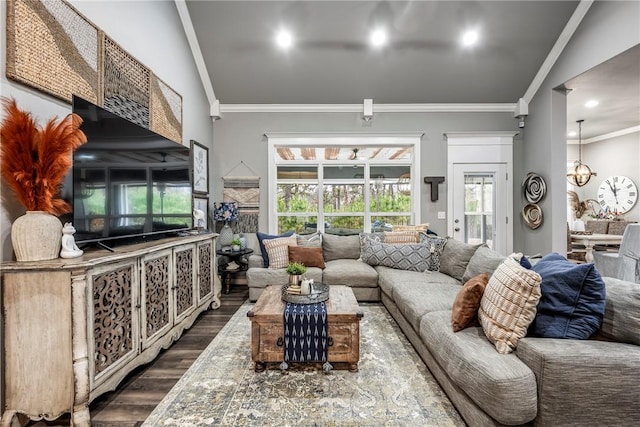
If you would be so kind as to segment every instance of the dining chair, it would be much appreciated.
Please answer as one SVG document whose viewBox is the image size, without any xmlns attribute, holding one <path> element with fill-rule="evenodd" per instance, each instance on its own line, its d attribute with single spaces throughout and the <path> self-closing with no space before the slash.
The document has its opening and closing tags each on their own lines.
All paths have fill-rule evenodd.
<svg viewBox="0 0 640 427">
<path fill-rule="evenodd" d="M 618 252 L 594 252 L 594 259 L 595 265 L 602 276 L 612 277 L 640 284 L 640 224 L 633 223 L 626 226 Z"/>
</svg>

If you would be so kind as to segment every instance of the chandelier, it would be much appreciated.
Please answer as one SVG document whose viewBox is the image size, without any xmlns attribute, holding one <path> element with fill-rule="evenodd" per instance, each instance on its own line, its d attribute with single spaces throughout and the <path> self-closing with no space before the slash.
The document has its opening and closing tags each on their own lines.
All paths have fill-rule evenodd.
<svg viewBox="0 0 640 427">
<path fill-rule="evenodd" d="M 577 120 L 579 127 L 579 157 L 578 161 L 575 161 L 573 166 L 567 171 L 567 179 L 569 183 L 575 186 L 582 187 L 588 183 L 592 176 L 596 176 L 598 174 L 592 171 L 590 167 L 582 162 L 581 155 L 581 127 L 583 120 Z"/>
</svg>

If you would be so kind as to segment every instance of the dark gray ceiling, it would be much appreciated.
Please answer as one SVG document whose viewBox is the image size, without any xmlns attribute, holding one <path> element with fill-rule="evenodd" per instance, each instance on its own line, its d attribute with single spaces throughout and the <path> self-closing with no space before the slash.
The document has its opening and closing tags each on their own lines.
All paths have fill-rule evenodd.
<svg viewBox="0 0 640 427">
<path fill-rule="evenodd" d="M 577 120 L 584 120 L 582 127 L 582 140 L 632 128 L 640 125 L 640 44 L 566 82 L 564 86 L 571 91 L 567 95 L 567 130 L 578 130 Z M 585 107 L 585 103 L 590 100 L 596 100 L 600 103 L 594 108 Z"/>
<path fill-rule="evenodd" d="M 216 97 L 223 104 L 361 104 L 365 98 L 372 98 L 375 104 L 440 103 L 514 103 L 523 96 L 576 8 L 578 1 L 210 1 L 186 0 L 186 4 Z M 574 128 L 576 118 L 584 118 L 583 139 L 619 130 L 631 123 L 640 124 L 640 50 L 636 49 L 623 65 L 606 65 L 572 79 L 566 86 L 574 90 L 568 96 L 568 129 Z M 378 26 L 386 27 L 390 44 L 381 50 L 372 49 L 368 44 L 369 31 Z M 291 31 L 295 39 L 294 47 L 286 52 L 276 47 L 273 40 L 277 30 L 284 27 Z M 477 28 L 481 39 L 475 48 L 462 48 L 459 43 L 461 33 L 468 28 Z M 600 107 L 584 112 L 582 97 L 599 97 Z"/>
<path fill-rule="evenodd" d="M 577 5 L 576 1 L 270 1 L 186 1 L 217 99 L 224 104 L 354 104 L 371 97 L 376 103 L 513 103 L 522 97 Z M 292 32 L 296 41 L 288 53 L 281 51 L 273 43 L 275 32 L 284 25 Z M 369 33 L 376 26 L 386 27 L 390 44 L 380 51 L 368 46 Z M 478 28 L 481 40 L 475 48 L 466 49 L 459 46 L 460 33 L 469 28 Z"/>
</svg>

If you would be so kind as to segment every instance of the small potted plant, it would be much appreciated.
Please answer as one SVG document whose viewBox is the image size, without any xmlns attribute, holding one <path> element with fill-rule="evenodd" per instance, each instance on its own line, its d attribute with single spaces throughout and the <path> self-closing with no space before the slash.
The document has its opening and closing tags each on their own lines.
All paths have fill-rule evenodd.
<svg viewBox="0 0 640 427">
<path fill-rule="evenodd" d="M 233 251 L 239 251 L 241 247 L 241 241 L 239 238 L 235 238 L 231 240 L 230 244 Z"/>
<path fill-rule="evenodd" d="M 289 275 L 289 285 L 298 285 L 300 282 L 303 274 L 307 272 L 307 268 L 304 264 L 296 262 L 290 262 L 287 267 L 286 271 Z"/>
</svg>

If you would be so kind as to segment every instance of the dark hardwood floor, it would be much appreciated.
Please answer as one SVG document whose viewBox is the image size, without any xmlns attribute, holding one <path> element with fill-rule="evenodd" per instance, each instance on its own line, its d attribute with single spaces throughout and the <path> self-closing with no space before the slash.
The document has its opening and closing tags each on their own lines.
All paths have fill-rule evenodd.
<svg viewBox="0 0 640 427">
<path fill-rule="evenodd" d="M 180 339 L 169 348 L 162 351 L 154 361 L 138 368 L 125 378 L 115 391 L 104 394 L 91 403 L 90 408 L 92 427 L 125 427 L 140 426 L 147 417 L 214 338 L 248 297 L 248 289 L 246 285 L 233 285 L 229 294 L 222 294 L 221 307 L 216 310 L 208 310 L 200 315 L 192 327 L 183 334 Z M 28 425 L 33 427 L 54 426 L 70 426 L 69 417 L 64 417 L 52 422 L 33 422 Z"/>
</svg>

